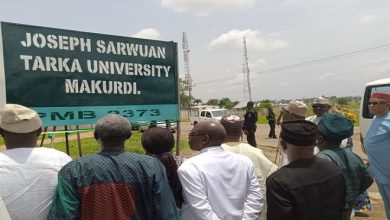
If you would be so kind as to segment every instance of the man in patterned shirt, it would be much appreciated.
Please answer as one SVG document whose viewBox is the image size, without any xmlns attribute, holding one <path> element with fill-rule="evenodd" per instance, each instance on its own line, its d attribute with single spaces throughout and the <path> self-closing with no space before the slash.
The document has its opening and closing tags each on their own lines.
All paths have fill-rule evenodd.
<svg viewBox="0 0 390 220">
<path fill-rule="evenodd" d="M 178 215 L 175 204 L 175 201 L 170 188 L 163 165 L 156 159 L 148 156 L 124 152 L 124 146 L 125 140 L 131 137 L 131 127 L 129 121 L 124 117 L 117 115 L 108 115 L 97 122 L 95 129 L 94 136 L 102 149 L 99 153 L 84 157 L 70 162 L 59 172 L 58 179 L 58 184 L 48 219 L 89 219 L 93 220 L 114 219 L 131 219 L 144 220 L 153 219 L 166 220 L 178 219 Z"/>
</svg>

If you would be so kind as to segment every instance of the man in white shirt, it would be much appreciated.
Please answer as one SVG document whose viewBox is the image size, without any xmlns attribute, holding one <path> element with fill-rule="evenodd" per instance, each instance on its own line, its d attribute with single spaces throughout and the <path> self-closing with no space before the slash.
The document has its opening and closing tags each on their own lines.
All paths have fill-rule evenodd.
<svg viewBox="0 0 390 220">
<path fill-rule="evenodd" d="M 0 198 L 0 219 L 3 220 L 11 220 L 10 216 L 9 215 L 8 210 L 7 210 L 3 201 L 1 197 Z"/>
<path fill-rule="evenodd" d="M 179 168 L 178 172 L 183 188 L 184 203 L 182 207 L 182 219 L 206 220 L 229 219 L 233 220 L 250 219 L 258 219 L 263 206 L 263 196 L 260 189 L 259 183 L 255 175 L 253 164 L 249 158 L 242 155 L 237 154 L 224 150 L 221 145 L 226 137 L 226 130 L 216 121 L 204 121 L 195 126 L 189 135 L 189 145 L 192 150 L 200 151 L 200 154 L 186 160 Z"/>
<path fill-rule="evenodd" d="M 253 162 L 256 176 L 259 182 L 264 199 L 266 196 L 266 178 L 275 171 L 279 168 L 274 164 L 264 155 L 263 151 L 259 148 L 255 148 L 250 145 L 246 143 L 242 143 L 239 141 L 244 120 L 245 119 L 236 115 L 230 115 L 222 117 L 220 124 L 225 128 L 227 135 L 225 141 L 222 145 L 223 149 L 229 151 L 247 156 Z M 259 219 L 266 219 L 266 201 L 264 200 L 263 210 Z"/>
<path fill-rule="evenodd" d="M 35 147 L 37 142 L 38 137 L 41 132 L 41 127 L 42 123 L 37 113 L 31 109 L 17 104 L 6 104 L 1 114 L 0 133 L 3 137 L 6 145 L 6 150 L 0 152 L 0 194 L 12 220 L 40 220 L 47 219 L 48 212 L 50 207 L 53 193 L 57 183 L 57 173 L 63 166 L 71 160 L 69 156 L 62 152 L 52 149 Z"/>
</svg>

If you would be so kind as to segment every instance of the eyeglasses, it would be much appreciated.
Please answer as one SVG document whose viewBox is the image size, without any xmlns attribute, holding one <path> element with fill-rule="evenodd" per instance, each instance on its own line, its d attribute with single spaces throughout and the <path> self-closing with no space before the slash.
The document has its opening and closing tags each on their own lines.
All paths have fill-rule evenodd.
<svg viewBox="0 0 390 220">
<path fill-rule="evenodd" d="M 368 102 L 368 105 L 375 105 L 384 104 L 384 102 L 380 102 L 374 101 L 372 102 Z"/>
</svg>

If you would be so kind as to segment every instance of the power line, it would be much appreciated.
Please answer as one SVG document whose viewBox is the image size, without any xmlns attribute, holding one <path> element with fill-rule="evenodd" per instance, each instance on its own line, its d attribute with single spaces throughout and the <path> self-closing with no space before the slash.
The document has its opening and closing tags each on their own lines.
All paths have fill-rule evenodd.
<svg viewBox="0 0 390 220">
<path fill-rule="evenodd" d="M 350 52 L 332 56 L 327 57 L 308 61 L 302 62 L 300 63 L 287 65 L 269 69 L 257 72 L 253 72 L 257 74 L 279 71 L 289 68 L 294 68 L 307 66 L 319 63 L 328 62 L 347 57 L 355 56 L 376 51 L 376 50 L 380 50 L 388 48 L 390 48 L 390 43 L 374 47 L 358 50 Z M 214 82 L 218 82 L 222 80 L 234 79 L 236 77 L 224 77 L 226 78 L 222 78 L 211 80 L 196 83 L 198 84 L 196 85 L 205 84 L 206 84 Z"/>
</svg>

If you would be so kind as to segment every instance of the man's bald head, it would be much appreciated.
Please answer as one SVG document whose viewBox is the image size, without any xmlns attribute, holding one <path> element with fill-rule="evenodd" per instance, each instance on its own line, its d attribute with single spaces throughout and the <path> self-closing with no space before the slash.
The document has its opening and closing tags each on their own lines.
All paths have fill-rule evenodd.
<svg viewBox="0 0 390 220">
<path fill-rule="evenodd" d="M 217 121 L 204 121 L 199 123 L 194 127 L 189 135 L 189 140 L 190 148 L 193 150 L 200 150 L 207 147 L 216 146 L 220 146 L 224 141 L 226 137 L 226 132 L 223 126 Z"/>
</svg>

